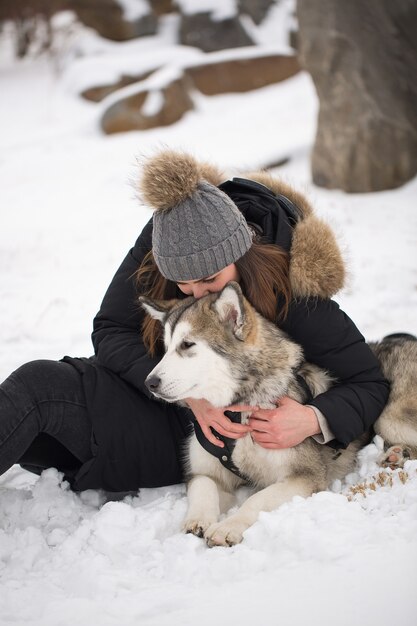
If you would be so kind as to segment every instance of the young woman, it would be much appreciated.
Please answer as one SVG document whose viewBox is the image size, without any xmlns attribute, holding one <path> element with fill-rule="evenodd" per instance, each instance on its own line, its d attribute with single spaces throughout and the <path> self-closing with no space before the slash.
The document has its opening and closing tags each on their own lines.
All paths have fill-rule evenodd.
<svg viewBox="0 0 417 626">
<path fill-rule="evenodd" d="M 127 491 L 182 482 L 181 448 L 195 418 L 211 446 L 224 446 L 215 434 L 237 439 L 250 431 L 254 441 L 266 448 L 292 447 L 311 435 L 324 445 L 342 448 L 372 425 L 387 402 L 389 389 L 376 360 L 357 328 L 331 298 L 344 283 L 344 266 L 331 229 L 316 217 L 304 197 L 263 172 L 223 183 L 221 175 L 214 167 L 198 162 L 187 154 L 165 151 L 145 162 L 140 187 L 143 199 L 156 212 L 118 269 L 105 295 L 95 322 L 92 337 L 96 356 L 88 358 L 64 357 L 63 361 L 35 361 L 22 366 L 0 385 L 0 473 L 17 463 L 38 473 L 49 466 L 58 467 L 74 489 L 101 488 L 111 491 Z M 254 410 L 247 426 L 231 421 L 224 411 L 253 410 L 245 406 L 214 408 L 204 399 L 188 398 L 189 409 L 163 403 L 151 397 L 143 382 L 163 354 L 160 325 L 145 315 L 136 302 L 140 293 L 163 299 L 191 295 L 197 298 L 222 289 L 231 279 L 239 282 L 247 298 L 258 311 L 284 329 L 292 338 L 303 346 L 306 359 L 330 371 L 337 381 L 333 387 L 304 406 L 288 398 L 277 398 L 276 410 Z"/>
</svg>

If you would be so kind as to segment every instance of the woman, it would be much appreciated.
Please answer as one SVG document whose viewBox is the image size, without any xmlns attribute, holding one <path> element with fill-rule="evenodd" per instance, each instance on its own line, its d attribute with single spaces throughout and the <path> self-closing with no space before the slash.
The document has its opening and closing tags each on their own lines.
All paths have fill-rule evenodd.
<svg viewBox="0 0 417 626">
<path fill-rule="evenodd" d="M 156 211 L 113 278 L 94 323 L 93 340 L 96 355 L 88 359 L 65 357 L 61 362 L 37 361 L 22 366 L 0 386 L 0 473 L 16 462 L 37 472 L 51 465 L 60 469 L 74 489 L 101 488 L 111 491 L 127 491 L 182 482 L 181 447 L 195 417 L 211 446 L 224 446 L 215 434 L 236 439 L 249 433 L 264 448 L 290 448 L 310 436 L 334 448 L 345 447 L 374 423 L 387 401 L 389 389 L 376 360 L 355 325 L 330 298 L 343 285 L 344 267 L 331 230 L 317 218 L 304 198 L 265 173 L 221 183 L 221 174 L 213 167 L 198 162 L 186 154 L 164 151 L 145 163 L 140 188 L 145 203 Z M 305 407 L 288 398 L 277 398 L 277 409 L 262 410 L 239 406 L 214 409 L 204 399 L 188 398 L 189 409 L 162 403 L 150 396 L 143 381 L 162 356 L 161 328 L 141 311 L 136 302 L 139 293 L 161 298 L 192 296 L 197 298 L 222 289 L 231 280 L 237 280 L 255 308 L 276 323 L 304 348 L 306 359 L 332 372 L 337 384 Z M 224 411 L 252 410 L 248 426 L 232 422 Z"/>
</svg>

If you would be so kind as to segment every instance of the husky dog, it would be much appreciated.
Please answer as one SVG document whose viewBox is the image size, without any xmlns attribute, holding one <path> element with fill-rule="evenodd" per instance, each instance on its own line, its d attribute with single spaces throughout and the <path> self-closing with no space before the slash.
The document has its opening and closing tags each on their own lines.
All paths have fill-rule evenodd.
<svg viewBox="0 0 417 626">
<path fill-rule="evenodd" d="M 242 403 L 263 408 L 274 408 L 279 397 L 286 395 L 300 402 L 306 402 L 306 384 L 313 397 L 327 390 L 333 381 L 326 371 L 304 361 L 302 349 L 276 326 L 259 315 L 244 297 L 238 283 L 230 283 L 219 293 L 210 294 L 200 299 L 188 298 L 183 300 L 157 301 L 145 297 L 139 298 L 143 307 L 164 325 L 165 356 L 146 378 L 146 385 L 155 396 L 168 402 L 180 403 L 186 398 L 203 398 L 218 408 Z M 342 478 L 353 469 L 357 451 L 370 440 L 370 433 L 353 442 L 344 451 L 336 451 L 309 438 L 293 448 L 273 450 L 263 448 L 254 442 L 249 434 L 237 440 L 232 453 L 232 461 L 239 474 L 233 473 L 201 446 L 194 433 L 189 439 L 186 459 L 190 478 L 188 485 L 188 508 L 183 530 L 205 538 L 209 546 L 229 546 L 239 543 L 245 530 L 256 521 L 260 512 L 273 510 L 296 495 L 307 497 L 315 492 L 326 489 L 335 478 Z M 400 464 L 406 458 L 417 455 L 417 342 L 397 340 L 374 345 L 373 349 L 381 361 L 385 376 L 393 382 L 390 400 L 374 429 L 393 447 L 386 452 L 385 463 Z M 220 513 L 230 507 L 232 493 L 245 481 L 257 489 L 234 514 L 219 522 Z M 249 415 L 242 413 L 242 423 Z"/>
</svg>

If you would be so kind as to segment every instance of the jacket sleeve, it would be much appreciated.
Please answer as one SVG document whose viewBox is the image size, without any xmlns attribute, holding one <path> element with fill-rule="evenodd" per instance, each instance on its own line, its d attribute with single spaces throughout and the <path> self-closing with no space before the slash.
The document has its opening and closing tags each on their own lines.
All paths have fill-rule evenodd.
<svg viewBox="0 0 417 626">
<path fill-rule="evenodd" d="M 280 325 L 293 340 L 302 345 L 306 360 L 326 369 L 336 380 L 336 384 L 309 403 L 319 409 L 327 420 L 329 426 L 336 438 L 328 444 L 335 448 L 345 448 L 349 443 L 369 429 L 381 413 L 388 399 L 389 391 L 388 381 L 383 377 L 378 361 L 351 319 L 341 310 L 335 301 L 315 298 L 298 300 L 292 303 L 286 322 Z"/>
<path fill-rule="evenodd" d="M 134 246 L 129 252 L 118 269 L 106 292 L 99 311 L 94 320 L 92 338 L 95 354 L 99 363 L 117 374 L 147 395 L 150 395 L 144 384 L 144 380 L 160 359 L 150 357 L 147 353 L 141 337 L 141 326 L 144 314 L 137 303 L 137 290 L 135 286 L 134 274 L 151 246 L 152 220 L 145 227 Z"/>
</svg>

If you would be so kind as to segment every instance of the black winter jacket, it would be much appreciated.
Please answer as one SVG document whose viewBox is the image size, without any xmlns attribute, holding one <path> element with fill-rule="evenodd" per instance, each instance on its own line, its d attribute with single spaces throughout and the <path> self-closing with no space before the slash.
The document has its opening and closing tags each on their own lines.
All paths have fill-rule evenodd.
<svg viewBox="0 0 417 626">
<path fill-rule="evenodd" d="M 232 197 L 249 222 L 261 235 L 264 242 L 281 244 L 290 251 L 291 261 L 290 277 L 294 295 L 286 321 L 279 326 L 294 340 L 302 345 L 306 359 L 326 369 L 337 379 L 337 383 L 327 392 L 318 396 L 311 403 L 323 413 L 336 439 L 328 444 L 335 448 L 343 448 L 370 427 L 380 414 L 388 398 L 389 387 L 381 372 L 378 362 L 355 325 L 329 296 L 343 283 L 343 265 L 337 245 L 329 228 L 317 219 L 305 199 L 296 194 L 289 201 L 290 189 L 278 187 L 258 175 L 258 181 L 269 186 L 258 191 L 279 199 L 272 208 L 242 193 L 241 181 L 221 185 L 222 189 Z M 150 220 L 117 271 L 104 297 L 100 310 L 95 319 L 92 338 L 96 356 L 90 359 L 73 359 L 66 357 L 84 376 L 84 386 L 93 424 L 93 459 L 81 468 L 74 488 L 103 487 L 115 491 L 169 484 L 182 480 L 177 470 L 170 472 L 168 467 L 155 477 L 147 468 L 146 458 L 162 456 L 158 467 L 162 467 L 166 447 L 175 447 L 176 454 L 181 455 L 181 441 L 189 431 L 189 411 L 151 399 L 143 381 L 159 360 L 148 355 L 141 339 L 140 329 L 144 314 L 137 304 L 137 292 L 133 275 L 151 247 L 152 224 Z M 156 419 L 162 419 L 159 430 L 154 428 Z M 152 424 L 152 434 L 148 433 L 146 424 Z"/>
</svg>

